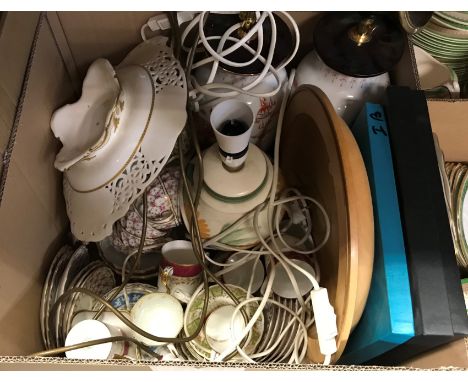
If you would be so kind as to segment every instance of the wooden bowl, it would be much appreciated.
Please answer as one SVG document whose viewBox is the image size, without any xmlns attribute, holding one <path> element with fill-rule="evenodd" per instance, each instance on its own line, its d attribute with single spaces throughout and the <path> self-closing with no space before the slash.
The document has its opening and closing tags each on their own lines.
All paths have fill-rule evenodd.
<svg viewBox="0 0 468 382">
<path fill-rule="evenodd" d="M 374 227 L 371 194 L 365 166 L 358 146 L 346 123 L 337 115 L 327 97 L 319 88 L 309 85 L 303 85 L 298 88 L 291 97 L 286 110 L 281 138 L 280 159 L 280 166 L 287 185 L 297 188 L 306 195 L 314 198 L 323 205 L 329 216 L 331 227 L 330 237 L 327 243 L 317 254 L 321 272 L 321 286 L 326 287 L 337 318 L 338 336 L 336 337 L 338 350 L 332 357 L 331 363 L 336 363 L 344 350 L 350 334 L 358 322 L 364 309 L 371 281 L 374 251 Z M 325 357 L 320 353 L 315 326 L 309 331 L 308 357 L 311 362 L 323 363 Z M 325 224 L 317 209 L 311 209 L 313 223 L 313 232 L 316 242 L 320 242 L 325 234 Z"/>
</svg>

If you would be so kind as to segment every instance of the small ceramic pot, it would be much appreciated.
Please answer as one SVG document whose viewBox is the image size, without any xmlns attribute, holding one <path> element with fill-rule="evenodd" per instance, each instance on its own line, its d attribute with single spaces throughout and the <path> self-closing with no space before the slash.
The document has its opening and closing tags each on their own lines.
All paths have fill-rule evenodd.
<svg viewBox="0 0 468 382">
<path fill-rule="evenodd" d="M 187 303 L 202 280 L 202 267 L 199 263 L 194 253 L 192 243 L 188 241 L 180 240 L 176 240 L 165 244 L 162 248 L 162 257 L 159 269 L 158 287 L 161 292 L 168 292 L 182 302 Z"/>
<path fill-rule="evenodd" d="M 358 114 L 361 110 L 365 102 L 373 102 L 378 103 L 383 99 L 386 89 L 389 85 L 390 81 L 388 73 L 384 73 L 373 77 L 352 77 L 338 72 L 326 65 L 315 50 L 306 55 L 300 63 L 297 68 L 293 86 L 296 88 L 301 85 L 306 84 L 314 85 L 318 87 L 325 93 L 339 115 L 344 119 L 347 124 L 353 123 Z"/>
</svg>

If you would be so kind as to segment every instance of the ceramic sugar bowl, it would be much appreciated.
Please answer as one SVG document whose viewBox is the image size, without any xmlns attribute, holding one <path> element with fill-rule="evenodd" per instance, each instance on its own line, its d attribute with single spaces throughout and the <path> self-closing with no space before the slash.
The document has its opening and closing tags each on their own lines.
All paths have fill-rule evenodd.
<svg viewBox="0 0 468 382">
<path fill-rule="evenodd" d="M 253 128 L 253 113 L 248 105 L 237 100 L 228 100 L 216 105 L 211 114 L 211 122 L 218 142 L 209 148 L 203 153 L 203 182 L 197 214 L 198 221 L 203 239 L 209 239 L 222 233 L 218 239 L 220 243 L 236 246 L 251 247 L 260 241 L 254 228 L 253 213 L 236 226 L 224 231 L 232 224 L 249 212 L 266 201 L 270 193 L 273 180 L 273 167 L 267 155 L 254 144 L 249 143 L 250 133 Z M 262 237 L 266 237 L 268 233 L 268 222 L 266 208 L 258 214 L 258 231 Z M 186 196 L 181 193 L 183 207 L 182 212 L 184 223 L 189 229 L 191 216 L 189 207 L 185 202 Z M 188 174 L 191 181 L 195 186 L 198 182 L 199 169 L 195 162 L 188 166 Z"/>
<path fill-rule="evenodd" d="M 353 123 L 365 102 L 381 102 L 385 94 L 385 90 L 390 84 L 389 72 L 399 61 L 404 51 L 404 34 L 398 22 L 386 14 L 374 14 L 363 12 L 332 12 L 324 15 L 317 24 L 314 31 L 314 42 L 315 50 L 306 55 L 298 66 L 294 83 L 295 88 L 305 83 L 317 86 L 327 95 L 338 114 L 349 124 Z"/>
<path fill-rule="evenodd" d="M 166 45 L 167 39 L 162 36 L 146 41 L 136 47 L 115 70 L 106 59 L 99 59 L 91 65 L 84 81 L 81 99 L 73 104 L 64 106 L 55 112 L 51 121 L 51 127 L 54 133 L 63 143 L 63 147 L 56 157 L 55 167 L 64 173 L 64 194 L 72 232 L 77 239 L 84 241 L 99 241 L 111 234 L 113 223 L 125 215 L 131 205 L 156 178 L 168 160 L 178 137 L 184 127 L 187 116 L 185 109 L 187 90 L 184 73 L 178 61 L 173 57 L 171 49 Z"/>
</svg>

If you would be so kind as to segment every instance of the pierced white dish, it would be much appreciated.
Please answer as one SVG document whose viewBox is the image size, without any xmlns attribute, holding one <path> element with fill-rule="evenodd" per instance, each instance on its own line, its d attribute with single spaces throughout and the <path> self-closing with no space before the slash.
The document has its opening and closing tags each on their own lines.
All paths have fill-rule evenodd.
<svg viewBox="0 0 468 382">
<path fill-rule="evenodd" d="M 186 107 L 187 87 L 183 70 L 166 45 L 167 39 L 163 37 L 156 37 L 140 44 L 129 54 L 115 70 L 106 60 L 98 59 L 90 68 L 84 85 L 83 98 L 73 105 L 66 105 L 55 112 L 51 121 L 51 127 L 55 135 L 62 140 L 64 147 L 57 156 L 55 166 L 64 173 L 64 192 L 72 233 L 81 241 L 98 241 L 111 234 L 113 223 L 124 216 L 133 202 L 158 175 L 168 160 L 178 137 L 187 121 Z M 90 88 L 103 88 L 99 91 L 91 91 Z"/>
</svg>

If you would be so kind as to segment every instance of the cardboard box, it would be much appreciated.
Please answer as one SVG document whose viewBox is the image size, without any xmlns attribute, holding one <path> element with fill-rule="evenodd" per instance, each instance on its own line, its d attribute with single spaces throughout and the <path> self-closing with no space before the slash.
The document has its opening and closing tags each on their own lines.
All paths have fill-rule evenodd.
<svg viewBox="0 0 468 382">
<path fill-rule="evenodd" d="M 73 12 L 23 13 L 8 12 L 0 15 L 0 149 L 4 159 L 0 174 L 0 299 L 2 303 L 0 310 L 0 369 L 74 369 L 147 369 L 163 367 L 182 367 L 180 363 L 166 365 L 145 363 L 137 364 L 127 361 L 82 362 L 56 358 L 23 358 L 29 354 L 42 350 L 39 322 L 40 297 L 47 270 L 52 258 L 59 248 L 68 229 L 68 224 L 62 192 L 61 174 L 54 169 L 53 162 L 61 144 L 50 131 L 50 116 L 56 108 L 79 98 L 82 80 L 88 65 L 95 59 L 102 56 L 108 57 L 114 65 L 140 40 L 140 26 L 156 12 Z M 448 159 L 468 160 L 468 152 L 462 148 L 452 134 L 453 130 L 459 128 L 456 121 L 466 115 L 468 102 L 453 103 L 430 101 L 431 118 Z M 292 14 L 299 23 L 303 38 L 300 52 L 295 61 L 299 61 L 312 47 L 312 29 L 316 19 L 315 12 L 296 12 Z M 416 88 L 410 45 L 406 51 L 399 65 L 391 75 L 393 83 Z M 301 369 L 314 370 L 321 369 L 319 365 L 288 366 L 282 365 L 277 368 L 294 370 Z M 270 368 L 271 366 L 237 364 L 228 367 L 246 368 Z M 184 367 L 222 367 L 222 365 L 187 363 Z M 450 119 L 450 129 L 443 128 L 446 118 Z M 347 370 L 345 366 L 338 366 L 338 370 Z M 461 133 L 468 139 L 468 130 Z M 450 366 L 450 358 L 445 366 Z"/>
</svg>

